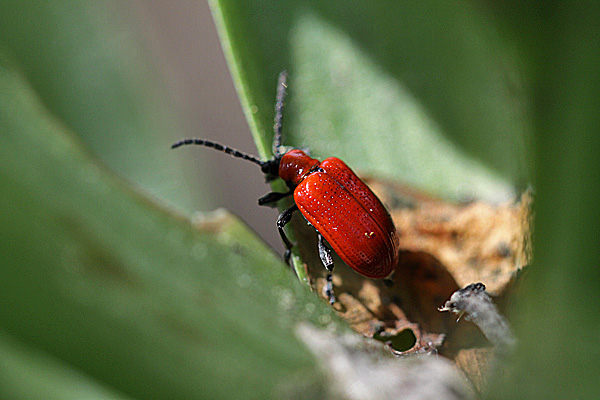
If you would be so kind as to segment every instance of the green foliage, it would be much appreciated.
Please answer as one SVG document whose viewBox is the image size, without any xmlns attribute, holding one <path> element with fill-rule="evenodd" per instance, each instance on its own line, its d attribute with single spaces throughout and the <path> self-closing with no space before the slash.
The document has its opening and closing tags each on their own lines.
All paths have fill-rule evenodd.
<svg viewBox="0 0 600 400">
<path fill-rule="evenodd" d="M 191 211 L 203 200 L 181 190 L 175 191 L 172 182 L 182 169 L 181 158 L 172 158 L 165 150 L 164 133 L 178 131 L 170 99 L 166 97 L 149 56 L 144 50 L 147 45 L 135 32 L 135 21 L 128 21 L 125 16 L 130 14 L 123 3 L 115 1 L 46 2 L 33 0 L 4 1 L 0 15 L 0 49 L 14 61 L 14 67 L 22 72 L 40 100 L 50 113 L 79 137 L 94 154 L 114 171 L 157 197 Z"/>
<path fill-rule="evenodd" d="M 293 336 L 293 321 L 308 319 L 317 322 L 332 312 L 297 283 L 274 254 L 233 217 L 224 216 L 193 225 L 133 192 L 125 184 L 96 163 L 73 138 L 68 129 L 51 117 L 21 76 L 5 63 L 0 68 L 0 170 L 5 191 L 1 198 L 0 243 L 2 262 L 0 285 L 0 318 L 3 334 L 26 348 L 21 363 L 7 365 L 3 377 L 19 375 L 21 379 L 8 379 L 2 387 L 6 394 L 24 393 L 23 388 L 40 386 L 39 378 L 49 380 L 53 376 L 81 374 L 88 377 L 78 384 L 75 378 L 65 379 L 62 396 L 68 396 L 89 380 L 102 391 L 117 391 L 136 398 L 161 397 L 193 398 L 201 394 L 211 398 L 222 397 L 267 398 L 302 370 L 307 378 L 315 374 L 309 355 Z M 33 360 L 32 375 L 19 372 L 29 358 Z M 223 392 L 223 381 L 237 381 L 236 390 Z M 46 372 L 38 370 L 45 359 L 54 357 Z M 69 373 L 54 365 L 65 363 L 77 372 Z M 20 359 L 21 351 L 14 350 L 10 356 Z M 260 380 L 269 375 L 269 385 Z"/>
<path fill-rule="evenodd" d="M 425 2 L 418 5 L 400 4 L 394 1 L 362 2 L 287 1 L 268 6 L 261 2 L 221 0 L 212 3 L 243 103 L 263 156 L 270 153 L 274 82 L 280 69 L 290 69 L 290 106 L 286 109 L 288 143 L 309 147 L 316 156 L 342 155 L 351 166 L 364 172 L 407 183 L 433 193 L 455 199 L 484 198 L 495 202 L 515 195 L 515 188 L 529 184 L 526 146 L 530 129 L 524 92 L 519 81 L 515 51 L 499 37 L 491 20 L 471 6 L 458 7 L 442 2 Z"/>
<path fill-rule="evenodd" d="M 136 193 L 123 177 L 159 197 L 188 210 L 197 202 L 191 195 L 174 191 L 171 182 L 179 168 L 165 151 L 161 132 L 175 130 L 169 100 L 151 94 L 161 90 L 141 45 L 124 26 L 118 2 L 5 2 L 0 16 L 0 254 L 0 398 L 198 398 L 314 397 L 322 394 L 322 379 L 309 353 L 293 335 L 299 320 L 322 324 L 336 320 L 331 311 L 295 280 L 278 258 L 240 222 L 227 215 L 192 223 Z M 517 193 L 535 178 L 535 263 L 525 276 L 520 300 L 511 313 L 521 343 L 511 362 L 513 369 L 499 380 L 488 396 L 496 398 L 598 398 L 596 334 L 600 323 L 595 307 L 600 287 L 597 274 L 599 121 L 598 106 L 600 54 L 592 39 L 598 36 L 598 6 L 569 1 L 558 6 L 503 3 L 400 2 L 388 0 L 371 2 L 211 0 L 211 4 L 238 91 L 261 154 L 270 155 L 274 86 L 280 69 L 291 71 L 289 106 L 286 111 L 286 143 L 308 147 L 319 157 L 336 154 L 361 171 L 453 199 L 480 198 L 497 202 Z M 532 174 L 532 149 L 537 163 Z"/>
<path fill-rule="evenodd" d="M 534 262 L 524 280 L 522 294 L 513 313 L 522 343 L 513 360 L 515 366 L 491 392 L 490 398 L 510 398 L 559 399 L 569 398 L 596 399 L 600 397 L 600 386 L 597 376 L 597 367 L 600 360 L 597 335 L 600 319 L 597 309 L 600 287 L 598 240 L 600 215 L 598 205 L 600 201 L 598 166 L 600 159 L 600 100 L 600 49 L 592 39 L 599 36 L 600 3 L 596 2 L 579 2 L 571 1 L 552 7 L 540 4 L 523 6 L 522 2 L 508 3 L 499 11 L 514 16 L 506 21 L 512 24 L 510 31 L 521 39 L 521 45 L 533 58 L 530 64 L 533 107 L 535 111 L 536 186 L 534 242 Z"/>
</svg>

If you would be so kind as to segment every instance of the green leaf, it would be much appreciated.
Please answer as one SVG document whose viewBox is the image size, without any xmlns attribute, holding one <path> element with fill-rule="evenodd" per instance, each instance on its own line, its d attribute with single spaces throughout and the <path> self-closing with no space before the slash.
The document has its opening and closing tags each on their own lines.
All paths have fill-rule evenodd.
<svg viewBox="0 0 600 400">
<path fill-rule="evenodd" d="M 145 50 L 148 46 L 140 33 L 131 9 L 125 3 L 112 0 L 67 2 L 42 2 L 34 0 L 17 1 L 12 0 L 4 2 L 0 18 L 0 47 L 13 58 L 49 112 L 83 141 L 95 155 L 114 171 L 156 197 L 189 211 L 210 205 L 210 192 L 199 196 L 175 187 L 173 183 L 185 168 L 183 157 L 173 157 L 167 150 L 173 137 L 185 137 L 186 133 L 175 133 L 182 130 L 174 116 L 173 101 L 167 96 L 153 60 Z M 173 135 L 166 139 L 165 132 Z"/>
<path fill-rule="evenodd" d="M 338 156 L 360 171 L 398 181 L 453 199 L 483 198 L 495 202 L 513 197 L 519 188 L 529 183 L 527 146 L 531 123 L 526 117 L 525 93 L 515 78 L 518 74 L 516 54 L 494 30 L 494 20 L 468 6 L 458 7 L 442 2 L 410 4 L 391 1 L 359 2 L 286 1 L 268 6 L 256 2 L 235 0 L 213 0 L 215 16 L 244 106 L 263 157 L 269 154 L 276 76 L 281 69 L 289 69 L 291 74 L 285 130 L 288 144 L 309 147 L 317 157 Z"/>
<path fill-rule="evenodd" d="M 331 320 L 332 311 L 299 284 L 277 257 L 242 224 L 228 215 L 190 222 L 163 209 L 136 193 L 94 160 L 73 137 L 69 130 L 50 114 L 21 75 L 5 60 L 0 66 L 0 178 L 4 190 L 0 200 L 0 252 L 3 261 L 0 270 L 0 329 L 6 338 L 14 338 L 32 350 L 44 352 L 64 366 L 97 382 L 101 390 L 138 398 L 268 398 L 321 379 L 308 352 L 293 335 L 295 322 L 308 320 L 321 325 Z M 19 364 L 3 364 L 3 375 L 33 379 L 20 372 L 29 356 L 12 352 Z M 55 373 L 51 369 L 39 372 L 42 380 Z M 27 384 L 25 380 L 6 390 Z"/>
<path fill-rule="evenodd" d="M 599 168 L 600 160 L 600 98 L 600 48 L 592 39 L 600 36 L 600 2 L 565 1 L 554 5 L 537 3 L 507 2 L 500 7 L 508 32 L 520 40 L 520 45 L 531 59 L 532 82 L 536 132 L 536 187 L 534 243 L 535 258 L 523 280 L 521 294 L 512 312 L 521 342 L 512 359 L 512 367 L 499 377 L 490 398 L 600 399 L 600 383 L 597 372 L 600 355 L 597 333 L 600 327 L 598 307 L 600 300 L 600 254 L 598 247 L 600 212 Z"/>
<path fill-rule="evenodd" d="M 110 390 L 100 383 L 83 374 L 43 352 L 34 350 L 12 340 L 7 336 L 0 333 L 0 350 L 2 354 L 0 361 L 0 383 L 2 398 L 29 399 L 39 398 L 50 399 L 124 399 L 128 397 Z"/>
</svg>

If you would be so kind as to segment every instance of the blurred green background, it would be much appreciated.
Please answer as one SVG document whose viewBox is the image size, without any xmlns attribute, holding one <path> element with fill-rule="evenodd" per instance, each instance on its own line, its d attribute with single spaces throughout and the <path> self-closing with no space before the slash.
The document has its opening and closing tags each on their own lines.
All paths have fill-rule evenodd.
<svg viewBox="0 0 600 400">
<path fill-rule="evenodd" d="M 70 2 L 6 1 L 0 8 L 0 227 L 0 398 L 108 398 L 112 397 L 247 398 L 323 396 L 321 378 L 309 353 L 294 336 L 294 325 L 307 319 L 321 325 L 336 319 L 326 307 L 300 285 L 281 264 L 275 227 L 276 211 L 257 208 L 256 198 L 268 191 L 258 170 L 200 147 L 169 152 L 169 144 L 183 136 L 207 137 L 249 152 L 269 157 L 276 76 L 281 69 L 290 70 L 290 95 L 285 115 L 286 143 L 309 147 L 316 157 L 339 156 L 358 171 L 402 183 L 451 200 L 506 201 L 533 184 L 535 196 L 535 257 L 510 314 L 521 340 L 510 370 L 492 385 L 489 398 L 598 398 L 598 385 L 594 367 L 600 359 L 596 345 L 600 321 L 594 308 L 598 295 L 598 180 L 599 6 L 593 2 L 542 3 L 349 1 L 343 4 L 321 1 L 264 2 L 212 0 L 215 26 L 207 3 L 190 1 L 162 2 Z M 239 215 L 275 249 L 275 253 L 238 220 L 227 216 L 211 220 L 198 216 L 193 227 L 185 216 L 221 206 Z"/>
</svg>

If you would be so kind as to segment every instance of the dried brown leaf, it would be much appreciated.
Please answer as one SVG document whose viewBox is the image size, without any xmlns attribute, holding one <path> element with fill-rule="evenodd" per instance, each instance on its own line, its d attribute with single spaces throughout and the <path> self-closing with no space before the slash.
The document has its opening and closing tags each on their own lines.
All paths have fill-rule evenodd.
<svg viewBox="0 0 600 400">
<path fill-rule="evenodd" d="M 391 346 L 397 354 L 433 351 L 454 358 L 462 348 L 487 346 L 487 342 L 477 327 L 468 321 L 457 324 L 454 316 L 436 311 L 456 290 L 473 282 L 484 282 L 491 294 L 500 295 L 522 267 L 529 261 L 529 226 L 531 197 L 527 192 L 517 201 L 496 205 L 475 202 L 460 204 L 441 201 L 399 186 L 384 185 L 370 180 L 369 185 L 389 208 L 400 235 L 400 250 L 398 266 L 389 280 L 372 280 L 364 277 L 345 266 L 339 257 L 334 256 L 335 266 L 333 284 L 338 300 L 333 308 L 359 333 L 390 343 L 399 337 L 411 337 L 407 332 L 412 332 L 413 340 L 409 348 Z M 300 218 L 295 218 L 292 222 L 295 228 L 300 251 L 313 287 L 321 296 L 326 273 L 318 257 L 316 236 L 313 228 Z"/>
</svg>

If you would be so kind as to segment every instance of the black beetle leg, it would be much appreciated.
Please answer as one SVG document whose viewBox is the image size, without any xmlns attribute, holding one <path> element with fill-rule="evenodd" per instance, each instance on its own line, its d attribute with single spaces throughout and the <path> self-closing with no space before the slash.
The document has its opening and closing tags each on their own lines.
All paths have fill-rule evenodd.
<svg viewBox="0 0 600 400">
<path fill-rule="evenodd" d="M 278 218 L 277 223 L 278 230 L 286 248 L 284 255 L 284 259 L 289 266 L 290 262 L 291 252 L 293 245 L 289 240 L 286 235 L 284 229 L 285 225 L 290 222 L 293 212 L 297 211 L 298 207 L 295 205 L 283 211 Z"/>
<path fill-rule="evenodd" d="M 279 192 L 272 192 L 268 193 L 260 198 L 259 197 L 258 203 L 260 206 L 271 205 L 284 198 L 293 194 L 293 190 L 289 190 L 291 191 L 283 193 Z"/>
<path fill-rule="evenodd" d="M 319 255 L 324 266 L 327 270 L 326 283 L 324 287 L 324 294 L 331 304 L 335 304 L 335 297 L 333 289 L 332 278 L 332 272 L 334 267 L 333 260 L 331 254 L 331 250 L 325 246 L 324 239 L 322 235 L 318 233 L 318 241 Z"/>
</svg>

